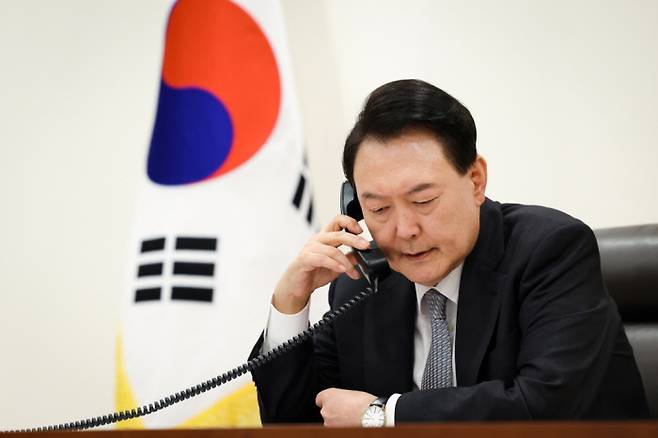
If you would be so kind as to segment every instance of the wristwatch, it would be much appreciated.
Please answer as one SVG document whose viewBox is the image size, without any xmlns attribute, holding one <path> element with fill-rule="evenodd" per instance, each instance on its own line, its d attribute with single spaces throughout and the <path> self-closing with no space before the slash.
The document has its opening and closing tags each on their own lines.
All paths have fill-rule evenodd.
<svg viewBox="0 0 658 438">
<path fill-rule="evenodd" d="M 380 397 L 373 401 L 366 410 L 363 414 L 361 422 L 363 427 L 383 427 L 385 424 L 386 415 L 385 417 L 385 409 L 388 397 Z"/>
</svg>

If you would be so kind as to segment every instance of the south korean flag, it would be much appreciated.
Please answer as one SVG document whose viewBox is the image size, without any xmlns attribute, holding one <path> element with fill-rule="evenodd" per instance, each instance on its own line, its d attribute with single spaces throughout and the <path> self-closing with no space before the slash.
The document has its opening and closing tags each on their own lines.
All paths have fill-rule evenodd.
<svg viewBox="0 0 658 438">
<path fill-rule="evenodd" d="M 311 234 L 313 218 L 312 193 L 304 157 L 300 123 L 290 72 L 281 9 L 278 2 L 217 0 L 210 2 L 180 0 L 172 7 L 166 33 L 162 76 L 151 142 L 138 195 L 135 230 L 130 242 L 130 256 L 122 299 L 122 319 L 116 346 L 117 409 L 123 410 L 157 401 L 162 397 L 192 387 L 245 362 L 266 321 L 270 297 L 280 276 Z M 255 389 L 248 374 L 229 383 L 151 415 L 119 423 L 119 428 L 169 427 L 256 426 L 260 424 Z"/>
</svg>

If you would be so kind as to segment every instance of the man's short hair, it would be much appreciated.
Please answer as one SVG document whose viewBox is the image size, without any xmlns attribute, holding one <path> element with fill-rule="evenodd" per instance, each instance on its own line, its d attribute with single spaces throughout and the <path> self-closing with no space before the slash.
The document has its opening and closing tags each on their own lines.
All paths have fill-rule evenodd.
<svg viewBox="0 0 658 438">
<path fill-rule="evenodd" d="M 464 175 L 476 159 L 476 126 L 469 110 L 456 99 L 442 90 L 424 81 L 413 79 L 395 81 L 382 85 L 369 95 L 361 112 L 345 143 L 343 155 L 343 168 L 346 178 L 353 184 L 354 162 L 360 145 L 368 136 L 384 142 L 400 135 L 406 130 L 416 128 L 424 129 L 432 133 L 443 146 L 443 152 L 447 159 L 460 174 Z"/>
</svg>

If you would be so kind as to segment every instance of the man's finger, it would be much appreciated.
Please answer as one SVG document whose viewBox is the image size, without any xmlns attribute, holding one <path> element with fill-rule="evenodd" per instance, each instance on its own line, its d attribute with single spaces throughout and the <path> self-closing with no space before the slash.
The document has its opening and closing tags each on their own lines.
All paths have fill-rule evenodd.
<svg viewBox="0 0 658 438">
<path fill-rule="evenodd" d="M 322 408 L 323 402 L 323 395 L 326 390 L 322 390 L 324 391 L 321 391 L 317 394 L 315 399 L 315 403 L 317 407 Z"/>
<path fill-rule="evenodd" d="M 315 401 L 317 406 L 320 407 L 326 402 L 325 398 L 331 394 L 334 390 L 335 392 L 336 388 L 327 388 L 327 389 L 320 391 L 317 395 Z"/>
<path fill-rule="evenodd" d="M 326 232 L 339 231 L 344 229 L 354 234 L 359 234 L 363 232 L 362 228 L 355 219 L 346 215 L 338 215 L 327 224 L 321 231 Z"/>
<path fill-rule="evenodd" d="M 325 256 L 345 267 L 343 272 L 347 272 L 352 278 L 358 279 L 358 273 L 354 267 L 355 262 L 350 260 L 349 256 L 343 253 L 338 249 L 334 247 L 326 245 L 318 245 L 313 247 L 309 251 L 313 252 L 311 253 L 321 254 Z M 336 269 L 331 269 L 336 272 L 340 272 Z"/>
<path fill-rule="evenodd" d="M 369 242 L 364 238 L 345 231 L 334 231 L 330 232 L 322 233 L 316 236 L 318 242 L 336 247 L 343 245 L 358 249 L 365 250 L 369 248 Z"/>
<path fill-rule="evenodd" d="M 337 276 L 344 272 L 348 271 L 348 269 L 352 269 L 352 267 L 346 267 L 340 262 L 320 252 L 311 252 L 304 255 L 304 261 L 310 265 L 312 269 L 323 268 L 335 272 Z"/>
</svg>

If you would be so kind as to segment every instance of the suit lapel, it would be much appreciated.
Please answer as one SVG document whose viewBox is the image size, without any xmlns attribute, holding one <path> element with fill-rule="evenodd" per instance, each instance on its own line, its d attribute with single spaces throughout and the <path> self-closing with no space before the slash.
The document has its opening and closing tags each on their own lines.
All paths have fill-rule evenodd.
<svg viewBox="0 0 658 438">
<path fill-rule="evenodd" d="M 376 395 L 389 395 L 394 392 L 402 392 L 411 391 L 413 384 L 413 363 L 414 333 L 416 309 L 415 296 L 413 284 L 401 275 L 393 271 L 390 276 L 380 284 L 379 293 L 365 302 L 363 339 L 364 381 L 369 391 Z"/>
<path fill-rule="evenodd" d="M 458 306 L 455 357 L 458 386 L 467 386 L 477 383 L 478 373 L 488 345 L 494 330 L 500 303 L 499 298 L 505 275 L 494 270 L 504 251 L 502 217 L 499 204 L 487 199 L 481 208 L 480 215 L 480 231 L 475 247 L 464 263 L 461 280 Z"/>
</svg>

